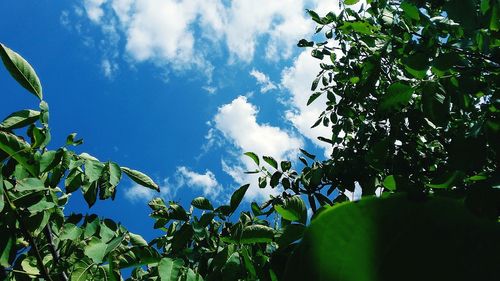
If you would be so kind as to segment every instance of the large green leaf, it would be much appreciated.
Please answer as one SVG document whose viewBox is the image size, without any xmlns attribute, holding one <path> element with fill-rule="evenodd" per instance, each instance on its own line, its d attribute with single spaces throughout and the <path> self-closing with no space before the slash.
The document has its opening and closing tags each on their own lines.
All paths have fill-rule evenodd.
<svg viewBox="0 0 500 281">
<path fill-rule="evenodd" d="M 249 157 L 258 165 L 260 164 L 259 158 L 255 153 L 251 152 L 246 152 L 243 154 Z"/>
<path fill-rule="evenodd" d="M 59 151 L 47 151 L 43 153 L 40 159 L 40 165 L 39 169 L 41 174 L 50 170 L 60 163 L 63 156 L 63 151 L 61 150 L 57 150 Z"/>
<path fill-rule="evenodd" d="M 23 110 L 15 112 L 11 114 L 3 120 L 0 124 L 0 128 L 6 130 L 11 130 L 24 127 L 33 123 L 37 121 L 40 115 L 40 112 L 38 111 L 26 109 L 27 110 Z"/>
<path fill-rule="evenodd" d="M 92 237 L 91 239 L 85 247 L 84 250 L 85 255 L 93 260 L 94 263 L 98 263 L 102 262 L 104 257 L 107 246 L 107 244 L 103 242 L 99 239 L 95 237 Z"/>
<path fill-rule="evenodd" d="M 160 190 L 158 185 L 148 176 L 138 171 L 131 169 L 127 167 L 121 167 L 122 171 L 128 176 L 135 182 L 145 187 L 147 187 L 155 190 L 158 191 Z"/>
<path fill-rule="evenodd" d="M 37 169 L 35 165 L 31 159 L 32 158 L 29 152 L 31 148 L 30 149 L 30 145 L 20 138 L 11 133 L 0 131 L 0 150 L 2 150 L 26 168 L 33 176 L 37 176 Z"/>
<path fill-rule="evenodd" d="M 314 220 L 306 231 L 299 247 L 288 262 L 284 280 L 344 280 L 349 281 L 374 280 L 495 280 L 500 278 L 498 263 L 500 259 L 500 227 L 498 223 L 477 218 L 465 209 L 462 202 L 447 198 L 428 198 L 424 200 L 409 200 L 406 194 L 384 198 L 365 198 L 360 201 L 339 204 L 323 212 Z"/>
<path fill-rule="evenodd" d="M 382 98 L 378 108 L 379 113 L 385 114 L 400 110 L 402 108 L 407 105 L 411 98 L 414 90 L 411 86 L 403 82 L 395 82 L 388 87 L 387 92 Z"/>
<path fill-rule="evenodd" d="M 166 257 L 161 259 L 158 265 L 158 271 L 160 278 L 161 281 L 177 281 L 180 275 L 182 266 L 183 266 L 183 261 L 180 259 L 176 259 L 174 260 L 170 258 Z"/>
<path fill-rule="evenodd" d="M 209 200 L 203 197 L 197 197 L 192 200 L 191 205 L 199 209 L 204 210 L 213 210 L 213 207 Z"/>
<path fill-rule="evenodd" d="M 18 54 L 7 47 L 0 42 L 0 56 L 5 66 L 11 75 L 19 84 L 32 93 L 40 99 L 44 98 L 43 97 L 42 92 L 42 87 L 39 79 L 34 70 L 28 62 Z"/>
<path fill-rule="evenodd" d="M 243 231 L 241 236 L 240 243 L 244 244 L 253 243 L 267 243 L 271 242 L 274 236 L 274 230 L 271 228 L 267 226 L 261 225 L 251 225 L 243 228 Z"/>
</svg>

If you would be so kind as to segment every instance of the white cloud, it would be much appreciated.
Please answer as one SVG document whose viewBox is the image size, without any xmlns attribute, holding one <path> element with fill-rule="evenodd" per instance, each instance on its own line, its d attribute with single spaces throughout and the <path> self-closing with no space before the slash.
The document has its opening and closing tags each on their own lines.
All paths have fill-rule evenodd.
<svg viewBox="0 0 500 281">
<path fill-rule="evenodd" d="M 260 89 L 261 93 L 265 93 L 271 90 L 276 89 L 277 89 L 277 87 L 270 79 L 266 74 L 255 69 L 250 70 L 250 75 L 256 79 L 258 84 L 262 87 Z"/>
<path fill-rule="evenodd" d="M 222 188 L 220 184 L 217 181 L 214 174 L 210 171 L 206 170 L 204 174 L 195 172 L 184 166 L 182 166 L 177 168 L 177 178 L 178 180 L 177 185 L 180 187 L 184 185 L 195 190 L 201 190 L 203 193 L 203 195 L 211 198 L 215 198 L 221 192 Z"/>
<path fill-rule="evenodd" d="M 262 190 L 257 187 L 256 177 L 245 175 L 242 171 L 255 170 L 255 164 L 247 157 L 241 154 L 248 151 L 254 152 L 261 156 L 265 155 L 273 157 L 278 161 L 295 158 L 298 150 L 303 144 L 301 139 L 282 129 L 268 124 L 259 124 L 256 119 L 258 112 L 257 108 L 253 105 L 243 96 L 239 96 L 230 103 L 220 107 L 214 119 L 214 125 L 228 140 L 232 142 L 237 149 L 235 154 L 240 156 L 235 163 L 228 163 L 228 161 L 222 160 L 223 170 L 230 175 L 239 184 L 251 183 L 251 188 L 247 191 L 248 199 L 267 199 L 268 195 L 277 191 L 269 188 Z"/>
<path fill-rule="evenodd" d="M 99 23 L 101 19 L 104 15 L 104 10 L 103 12 L 102 5 L 108 0 L 85 0 L 84 3 L 84 7 L 87 15 L 90 20 L 96 23 Z"/>
<path fill-rule="evenodd" d="M 330 145 L 317 139 L 318 136 L 331 137 L 331 128 L 320 125 L 314 128 L 311 127 L 325 108 L 326 94 L 322 95 L 307 107 L 307 101 L 312 93 L 311 88 L 311 84 L 320 70 L 319 63 L 317 59 L 311 57 L 309 51 L 306 50 L 301 53 L 294 62 L 293 66 L 286 69 L 282 72 L 282 78 L 281 83 L 283 88 L 287 89 L 291 96 L 290 105 L 291 109 L 286 112 L 286 116 L 301 133 L 320 147 L 324 149 L 326 156 L 332 150 Z"/>
<path fill-rule="evenodd" d="M 160 186 L 160 192 L 142 186 L 134 183 L 134 184 L 125 190 L 124 194 L 125 198 L 129 200 L 132 203 L 146 203 L 152 199 L 158 197 L 160 197 L 167 201 L 174 199 L 177 190 L 177 186 L 170 184 L 169 180 L 167 177 Z"/>
</svg>

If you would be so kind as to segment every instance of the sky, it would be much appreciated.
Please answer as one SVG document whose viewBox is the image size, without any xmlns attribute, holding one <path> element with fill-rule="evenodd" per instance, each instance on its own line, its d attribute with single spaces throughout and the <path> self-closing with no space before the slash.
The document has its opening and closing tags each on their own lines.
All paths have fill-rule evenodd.
<svg viewBox="0 0 500 281">
<path fill-rule="evenodd" d="M 115 201 L 99 201 L 89 210 L 78 191 L 73 194 L 66 212 L 94 213 L 120 221 L 131 231 L 143 234 L 148 240 L 155 237 L 147 203 L 152 197 L 161 196 L 165 201 L 174 200 L 189 208 L 190 201 L 197 196 L 206 196 L 216 205 L 227 203 L 233 190 L 246 183 L 252 183 L 244 202 L 261 202 L 278 190 L 257 188 L 257 177 L 242 172 L 256 169 L 255 164 L 242 153 L 249 151 L 296 163 L 302 147 L 324 159 L 331 148 L 317 140 L 317 136 L 330 136 L 329 128 L 320 127 L 310 128 L 325 106 L 322 97 L 307 107 L 311 83 L 319 71 L 319 61 L 310 56 L 310 51 L 295 47 L 299 39 L 313 37 L 315 23 L 307 16 L 306 9 L 313 9 L 321 15 L 338 10 L 338 1 L 314 0 L 87 0 L 82 1 L 0 0 L 0 41 L 23 56 L 33 65 L 43 85 L 45 100 L 50 104 L 52 142 L 49 148 L 56 149 L 64 144 L 68 134 L 75 132 L 85 141 L 82 146 L 75 148 L 77 152 L 87 152 L 102 161 L 110 161 L 145 172 L 160 184 L 161 194 L 136 185 L 125 177 L 119 185 Z M 18 86 L 2 67 L 0 71 L 1 118 L 21 109 L 38 107 L 37 99 Z"/>
</svg>

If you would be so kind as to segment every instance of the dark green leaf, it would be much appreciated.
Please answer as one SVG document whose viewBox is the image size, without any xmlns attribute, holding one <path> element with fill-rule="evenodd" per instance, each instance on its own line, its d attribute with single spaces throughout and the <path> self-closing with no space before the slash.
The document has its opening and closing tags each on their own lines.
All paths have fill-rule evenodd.
<svg viewBox="0 0 500 281">
<path fill-rule="evenodd" d="M 302 238 L 303 234 L 303 233 L 306 228 L 304 225 L 300 224 L 290 224 L 281 229 L 281 230 L 278 237 L 277 235 L 276 241 L 280 247 L 284 247 Z"/>
<path fill-rule="evenodd" d="M 406 1 L 403 1 L 400 6 L 407 16 L 412 19 L 416 20 L 420 20 L 419 11 L 417 7 L 411 3 Z"/>
<path fill-rule="evenodd" d="M 353 5 L 359 2 L 361 0 L 345 0 L 343 1 L 345 5 Z"/>
<path fill-rule="evenodd" d="M 277 212 L 285 219 L 291 221 L 299 221 L 300 223 L 305 224 L 307 219 L 307 211 L 306 206 L 302 199 L 298 196 L 294 196 L 286 199 L 283 205 L 275 205 L 274 207 Z"/>
<path fill-rule="evenodd" d="M 251 225 L 243 228 L 243 231 L 241 236 L 240 243 L 244 244 L 257 243 L 267 243 L 271 242 L 274 236 L 274 231 L 272 228 L 262 225 Z"/>
<path fill-rule="evenodd" d="M 309 105 L 317 99 L 322 93 L 323 92 L 316 92 L 312 94 L 309 98 L 307 102 L 307 105 Z"/>
<path fill-rule="evenodd" d="M 204 210 L 212 210 L 214 209 L 212 205 L 209 200 L 203 197 L 198 197 L 194 199 L 193 199 L 191 203 L 191 205 L 199 209 Z"/>
<path fill-rule="evenodd" d="M 40 100 L 43 99 L 42 91 L 42 87 L 39 79 L 34 70 L 28 62 L 17 53 L 13 51 L 1 43 L 0 44 L 0 56 L 5 66 L 11 75 L 20 85 L 39 98 Z"/>
<path fill-rule="evenodd" d="M 37 169 L 32 160 L 31 159 L 31 155 L 29 154 L 30 148 L 29 144 L 20 138 L 11 133 L 0 131 L 0 150 L 3 151 L 22 165 L 29 171 L 32 176 L 37 176 Z"/>
<path fill-rule="evenodd" d="M 399 110 L 407 105 L 411 99 L 414 89 L 410 86 L 405 83 L 401 82 L 397 82 L 390 85 L 387 90 L 387 93 L 383 96 L 378 108 L 379 112 L 383 114 L 391 113 Z"/>
<path fill-rule="evenodd" d="M 234 212 L 237 209 L 241 202 L 244 196 L 250 185 L 248 184 L 246 184 L 242 186 L 235 191 L 233 193 L 230 200 L 230 213 Z"/>
<path fill-rule="evenodd" d="M 277 169 L 278 169 L 278 164 L 276 160 L 272 157 L 268 156 L 263 156 L 264 161 L 274 168 Z"/>
<path fill-rule="evenodd" d="M 384 178 L 383 183 L 384 187 L 392 191 L 396 190 L 396 181 L 394 176 L 392 175 L 390 175 Z"/>
<path fill-rule="evenodd" d="M 259 157 L 254 153 L 252 152 L 246 152 L 243 154 L 249 157 L 258 165 L 260 165 Z"/>
</svg>

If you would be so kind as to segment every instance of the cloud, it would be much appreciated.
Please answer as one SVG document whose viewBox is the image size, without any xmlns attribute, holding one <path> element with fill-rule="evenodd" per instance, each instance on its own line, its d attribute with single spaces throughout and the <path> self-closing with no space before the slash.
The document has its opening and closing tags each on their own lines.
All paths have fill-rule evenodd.
<svg viewBox="0 0 500 281">
<path fill-rule="evenodd" d="M 203 195 L 211 198 L 215 198 L 220 193 L 222 189 L 221 185 L 217 181 L 215 176 L 210 170 L 206 170 L 204 174 L 195 172 L 184 166 L 177 167 L 177 171 L 178 187 L 184 186 L 184 185 L 194 190 L 201 190 L 203 193 Z"/>
<path fill-rule="evenodd" d="M 274 189 L 259 189 L 257 183 L 257 177 L 244 174 L 243 171 L 255 170 L 255 164 L 247 157 L 242 154 L 245 152 L 250 151 L 262 156 L 264 155 L 273 157 L 278 161 L 296 158 L 297 151 L 303 144 L 301 139 L 282 129 L 268 124 L 259 124 L 257 121 L 258 109 L 243 96 L 239 96 L 230 103 L 222 106 L 218 110 L 213 122 L 216 129 L 223 134 L 223 136 L 233 144 L 236 149 L 233 154 L 238 155 L 237 160 L 232 162 L 226 159 L 222 159 L 221 163 L 224 171 L 230 175 L 239 184 L 251 183 L 251 187 L 247 193 L 247 199 L 267 199 L 269 194 L 274 194 L 278 191 Z"/>
<path fill-rule="evenodd" d="M 114 75 L 118 69 L 118 64 L 113 62 L 108 59 L 103 59 L 101 62 L 101 67 L 104 75 L 109 79 L 113 78 L 114 76 Z"/>
<path fill-rule="evenodd" d="M 126 199 L 133 203 L 145 203 L 149 202 L 152 198 L 160 197 L 167 201 L 174 199 L 177 190 L 176 186 L 170 183 L 168 177 L 162 181 L 164 183 L 160 185 L 160 192 L 155 191 L 146 187 L 133 183 L 129 188 L 125 189 L 124 195 Z"/>
<path fill-rule="evenodd" d="M 270 79 L 266 74 L 255 69 L 250 70 L 250 75 L 256 79 L 258 84 L 262 87 L 260 89 L 261 93 L 265 93 L 271 90 L 276 89 L 277 89 L 277 87 Z"/>
<path fill-rule="evenodd" d="M 94 22 L 99 23 L 101 19 L 104 15 L 104 10 L 103 12 L 102 5 L 108 0 L 85 0 L 84 3 L 84 8 L 89 19 Z"/>
</svg>

